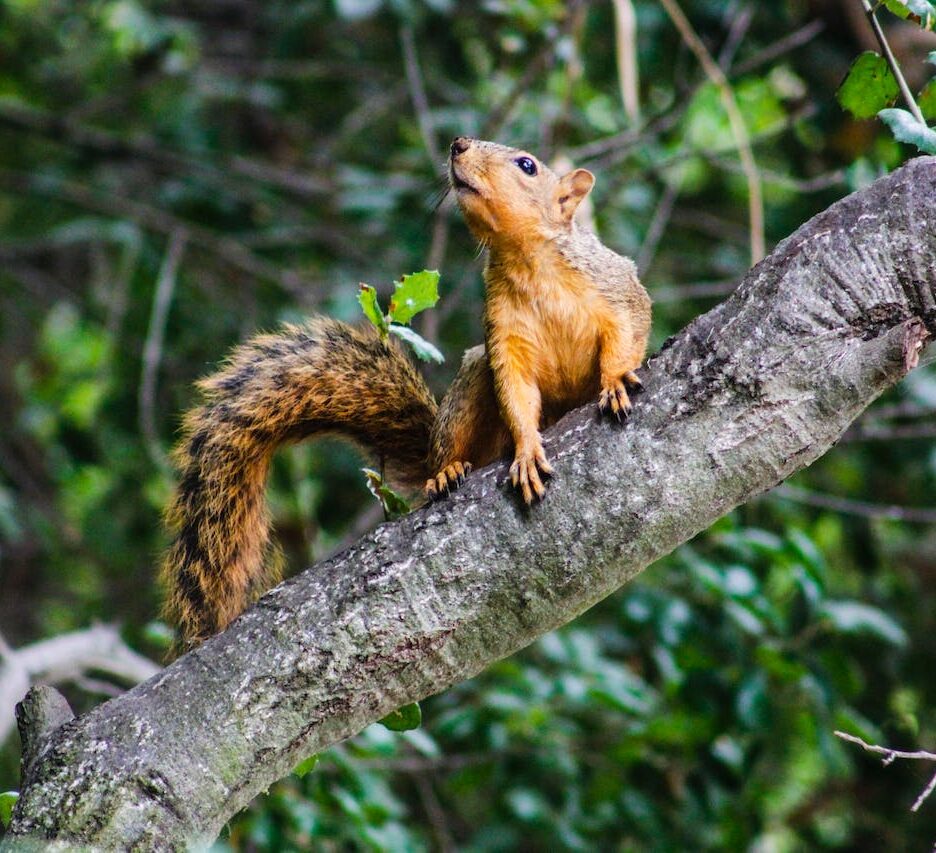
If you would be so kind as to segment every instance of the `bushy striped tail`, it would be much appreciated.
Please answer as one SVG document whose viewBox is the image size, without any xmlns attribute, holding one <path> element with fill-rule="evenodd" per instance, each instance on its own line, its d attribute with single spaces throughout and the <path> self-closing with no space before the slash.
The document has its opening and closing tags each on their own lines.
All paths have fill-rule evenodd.
<svg viewBox="0 0 936 853">
<path fill-rule="evenodd" d="M 279 579 L 279 567 L 270 547 L 270 518 L 263 498 L 272 454 L 282 445 L 316 435 L 337 434 L 354 440 L 382 461 L 388 479 L 405 488 L 416 488 L 426 479 L 429 436 L 438 408 L 427 386 L 395 342 L 381 342 L 376 330 L 355 328 L 327 318 L 315 318 L 304 324 L 286 326 L 280 333 L 259 336 L 235 349 L 222 369 L 198 383 L 205 402 L 187 414 L 174 459 L 181 474 L 177 492 L 165 516 L 175 537 L 162 564 L 162 579 L 167 591 L 166 616 L 180 625 L 185 644 L 192 646 L 224 628 L 256 597 Z"/>
</svg>

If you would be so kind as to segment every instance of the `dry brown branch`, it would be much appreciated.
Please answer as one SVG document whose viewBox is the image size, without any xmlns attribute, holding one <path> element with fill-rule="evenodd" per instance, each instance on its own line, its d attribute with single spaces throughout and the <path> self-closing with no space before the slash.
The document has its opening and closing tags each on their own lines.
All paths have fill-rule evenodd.
<svg viewBox="0 0 936 853">
<path fill-rule="evenodd" d="M 434 169 L 438 167 L 443 161 L 436 142 L 434 124 L 416 49 L 414 28 L 411 24 L 405 23 L 399 27 L 399 36 L 404 63 L 404 68 L 411 101 L 413 106 L 424 147 Z"/>
<path fill-rule="evenodd" d="M 736 101 L 733 90 L 725 74 L 698 36 L 676 0 L 659 0 L 688 47 L 696 57 L 708 79 L 716 86 L 727 114 L 740 159 L 745 172 L 748 190 L 751 263 L 755 264 L 764 257 L 765 249 L 764 218 L 761 182 L 751 146 L 750 136 Z"/>
<path fill-rule="evenodd" d="M 149 326 L 143 352 L 141 380 L 138 393 L 138 416 L 141 431 L 148 454 L 157 467 L 168 470 L 170 464 L 158 438 L 155 417 L 155 402 L 157 375 L 162 356 L 165 329 L 178 275 L 179 268 L 185 245 L 185 232 L 175 231 L 170 236 L 164 260 L 158 276 L 154 294 Z"/>
<path fill-rule="evenodd" d="M 213 255 L 224 263 L 253 277 L 277 284 L 302 304 L 308 303 L 310 296 L 308 282 L 297 272 L 285 269 L 253 253 L 235 239 L 196 224 L 184 221 L 165 211 L 112 193 L 105 195 L 75 181 L 63 179 L 51 179 L 11 170 L 0 169 L 0 189 L 46 197 L 107 215 L 131 220 L 145 229 L 169 236 L 175 233 L 183 234 L 189 244 Z"/>
<path fill-rule="evenodd" d="M 624 111 L 631 123 L 636 124 L 640 118 L 639 99 L 639 83 L 637 59 L 637 20 L 632 0 L 613 0 L 615 15 L 616 56 L 619 86 Z"/>
<path fill-rule="evenodd" d="M 860 745 L 866 751 L 883 755 L 883 766 L 889 766 L 897 759 L 922 760 L 936 762 L 936 753 L 922 751 L 906 752 L 868 743 L 859 737 L 837 730 L 833 733 L 843 740 Z M 936 787 L 936 773 L 934 775 L 911 807 L 911 811 L 916 812 L 930 795 Z"/>
<path fill-rule="evenodd" d="M 926 524 L 936 523 L 936 509 L 872 503 L 817 492 L 784 484 L 771 491 L 772 496 L 814 507 L 867 518 L 880 519 Z"/>
</svg>

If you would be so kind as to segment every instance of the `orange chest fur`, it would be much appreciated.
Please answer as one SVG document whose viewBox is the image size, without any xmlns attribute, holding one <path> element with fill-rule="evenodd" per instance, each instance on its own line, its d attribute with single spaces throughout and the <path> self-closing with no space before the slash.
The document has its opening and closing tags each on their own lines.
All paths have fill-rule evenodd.
<svg viewBox="0 0 936 853">
<path fill-rule="evenodd" d="M 587 279 L 574 271 L 546 268 L 525 276 L 515 276 L 512 280 L 489 281 L 487 307 L 490 343 L 502 349 L 509 364 L 538 388 L 545 408 L 567 409 L 585 402 L 597 393 L 599 382 L 599 358 L 602 324 L 607 322 L 608 312 L 602 296 Z"/>
</svg>

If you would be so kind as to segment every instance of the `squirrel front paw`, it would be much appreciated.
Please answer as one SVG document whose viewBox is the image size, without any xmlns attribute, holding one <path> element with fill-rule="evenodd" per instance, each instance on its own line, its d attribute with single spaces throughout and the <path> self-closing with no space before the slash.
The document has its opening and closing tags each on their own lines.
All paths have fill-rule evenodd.
<svg viewBox="0 0 936 853">
<path fill-rule="evenodd" d="M 442 498 L 460 486 L 472 469 L 472 463 L 456 461 L 446 466 L 434 477 L 427 480 L 425 487 L 425 492 L 430 501 Z"/>
<path fill-rule="evenodd" d="M 528 505 L 532 504 L 534 495 L 540 500 L 544 498 L 546 491 L 540 475 L 547 477 L 552 474 L 553 470 L 547 460 L 541 443 L 539 441 L 524 448 L 517 448 L 513 462 L 510 468 L 510 475 L 513 486 L 520 488 L 524 502 Z"/>
</svg>

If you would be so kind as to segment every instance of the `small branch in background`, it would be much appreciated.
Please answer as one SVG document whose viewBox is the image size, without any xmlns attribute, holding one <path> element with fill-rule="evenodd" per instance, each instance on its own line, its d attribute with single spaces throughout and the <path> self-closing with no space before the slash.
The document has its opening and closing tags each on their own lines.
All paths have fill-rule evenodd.
<svg viewBox="0 0 936 853">
<path fill-rule="evenodd" d="M 846 186 L 847 182 L 847 175 L 845 169 L 837 169 L 809 178 L 799 179 L 770 170 L 761 168 L 759 172 L 763 183 L 771 184 L 800 193 L 807 193 L 820 192 L 830 188 Z M 743 173 L 743 169 L 734 161 L 715 155 L 709 155 L 703 152 L 699 155 L 711 164 L 727 171 Z"/>
<path fill-rule="evenodd" d="M 255 183 L 263 183 L 300 201 L 318 200 L 334 191 L 333 183 L 320 175 L 288 169 L 248 157 L 237 155 L 219 161 L 203 159 L 185 152 L 165 147 L 152 137 L 138 134 L 131 137 L 124 137 L 68 117 L 63 118 L 49 111 L 12 103 L 1 103 L 0 108 L 0 126 L 34 133 L 67 145 L 115 159 L 136 158 L 178 175 L 189 177 L 195 175 L 239 198 L 257 196 L 253 191 Z M 232 176 L 248 179 L 244 181 L 233 180 Z"/>
<path fill-rule="evenodd" d="M 235 239 L 199 225 L 181 220 L 167 211 L 116 195 L 99 193 L 78 182 L 65 179 L 54 179 L 11 170 L 0 169 L 0 191 L 10 191 L 46 197 L 117 218 L 126 218 L 149 230 L 168 235 L 183 230 L 190 245 L 210 253 L 230 266 L 256 278 L 276 284 L 302 304 L 306 304 L 310 297 L 308 282 L 304 276 L 293 270 L 285 269 L 255 254 Z"/>
<path fill-rule="evenodd" d="M 160 270 L 154 295 L 149 325 L 143 353 L 143 364 L 138 397 L 138 415 L 140 428 L 148 455 L 159 469 L 168 470 L 169 466 L 167 457 L 159 441 L 155 419 L 155 401 L 158 370 L 161 361 L 168 313 L 173 298 L 179 267 L 185 246 L 186 238 L 184 231 L 178 230 L 171 234 L 163 263 Z"/>
<path fill-rule="evenodd" d="M 842 441 L 847 442 L 928 439 L 936 437 L 936 408 L 921 405 L 910 400 L 899 403 L 874 407 L 867 410 L 864 416 L 854 423 L 844 435 Z M 918 421 L 915 423 L 888 423 L 894 419 Z"/>
<path fill-rule="evenodd" d="M 936 424 L 909 424 L 903 425 L 863 424 L 859 423 L 845 434 L 841 440 L 844 442 L 879 441 L 927 439 L 936 438 Z"/>
<path fill-rule="evenodd" d="M 492 108 L 488 118 L 482 126 L 480 134 L 482 138 L 490 139 L 499 133 L 518 100 L 529 91 L 537 77 L 548 67 L 553 60 L 561 40 L 574 29 L 580 11 L 586 4 L 585 0 L 570 0 L 566 4 L 564 19 L 559 29 L 526 64 L 526 69 L 500 104 Z"/>
<path fill-rule="evenodd" d="M 432 117 L 425 86 L 416 51 L 414 30 L 412 24 L 404 24 L 398 29 L 404 62 L 404 68 L 410 96 L 417 120 L 424 147 L 431 161 L 434 170 L 439 168 L 442 162 L 442 157 L 436 143 L 434 122 Z"/>
<path fill-rule="evenodd" d="M 89 678 L 89 673 L 108 675 L 118 682 L 133 684 L 144 681 L 160 671 L 160 666 L 132 650 L 121 638 L 117 629 L 111 625 L 96 625 L 87 629 L 63 634 L 12 650 L 4 640 L 0 641 L 0 745 L 15 727 L 14 707 L 23 697 L 31 684 L 69 682 L 96 690 L 104 686 L 99 677 Z M 113 691 L 114 685 L 107 681 L 107 695 Z"/>
<path fill-rule="evenodd" d="M 425 264 L 425 269 L 440 270 L 444 267 L 445 254 L 448 246 L 451 220 L 448 213 L 451 204 L 446 204 L 447 198 L 438 205 L 433 214 L 430 245 Z M 418 319 L 420 334 L 432 343 L 438 343 L 440 312 L 437 305 L 436 310 L 424 312 Z"/>
<path fill-rule="evenodd" d="M 822 20 L 817 19 L 797 30 L 781 38 L 747 59 L 733 66 L 731 76 L 735 77 L 742 76 L 808 43 L 818 36 L 826 27 Z"/>
<path fill-rule="evenodd" d="M 435 792 L 431 779 L 424 773 L 417 773 L 413 778 L 424 810 L 433 829 L 440 853 L 448 853 L 457 849 L 447 821 L 446 814 Z"/>
<path fill-rule="evenodd" d="M 834 735 L 846 741 L 859 745 L 866 751 L 884 756 L 883 761 L 884 766 L 889 766 L 897 759 L 920 760 L 936 762 L 936 753 L 921 751 L 910 752 L 897 750 L 868 743 L 859 737 L 841 731 L 835 730 Z M 936 775 L 935 773 L 911 807 L 911 811 L 916 812 L 936 788 Z"/>
<path fill-rule="evenodd" d="M 727 244 L 733 244 L 739 246 L 746 246 L 748 239 L 747 228 L 742 224 L 699 208 L 685 206 L 674 210 L 671 219 L 674 224 L 691 232 L 703 235 Z M 743 274 L 744 270 L 739 268 L 737 275 L 738 279 Z"/>
<path fill-rule="evenodd" d="M 817 108 L 815 104 L 808 103 L 791 112 L 781 119 L 771 124 L 754 134 L 748 137 L 747 142 L 752 146 L 774 138 L 792 128 L 799 122 L 809 118 L 816 114 Z M 727 145 L 717 146 L 704 151 L 694 148 L 681 149 L 670 155 L 664 157 L 646 168 L 651 172 L 659 174 L 672 165 L 689 159 L 698 157 L 708 159 L 721 155 L 741 152 L 736 143 L 732 143 Z M 747 177 L 747 173 L 742 163 L 742 170 Z M 760 169 L 757 175 L 760 179 Z"/>
<path fill-rule="evenodd" d="M 765 253 L 764 215 L 761 183 L 748 132 L 730 84 L 724 72 L 715 61 L 695 31 L 676 0 L 659 0 L 686 44 L 696 57 L 708 78 L 718 90 L 728 117 L 739 155 L 747 180 L 748 190 L 751 257 L 752 266 L 761 260 Z"/>
<path fill-rule="evenodd" d="M 595 158 L 602 157 L 593 166 L 613 166 L 623 158 L 629 150 L 639 145 L 649 142 L 677 125 L 692 98 L 685 98 L 674 107 L 646 122 L 643 127 L 619 132 L 567 150 L 568 155 L 579 163 Z M 812 41 L 824 28 L 824 23 L 817 20 L 784 37 L 748 59 L 732 67 L 729 77 L 734 78 L 744 75 Z"/>
<path fill-rule="evenodd" d="M 936 509 L 911 507 L 899 505 L 887 505 L 855 500 L 817 492 L 784 484 L 767 493 L 771 496 L 819 508 L 867 518 L 892 520 L 926 524 L 936 524 Z"/>
<path fill-rule="evenodd" d="M 131 283 L 139 261 L 143 242 L 138 229 L 133 228 L 134 239 L 126 241 L 122 245 L 115 275 L 111 278 L 109 291 L 106 298 L 108 307 L 105 326 L 110 337 L 117 339 L 129 305 L 129 295 L 131 288 Z"/>
<path fill-rule="evenodd" d="M 717 60 L 720 68 L 727 73 L 731 66 L 737 50 L 747 34 L 753 19 L 754 13 L 751 7 L 746 5 L 736 12 L 729 15 L 731 20 L 728 33 Z"/>
<path fill-rule="evenodd" d="M 670 220 L 680 190 L 678 185 L 674 183 L 667 183 L 659 200 L 635 261 L 640 275 L 644 276 L 651 265 L 656 253 L 660 241 Z"/>
<path fill-rule="evenodd" d="M 735 278 L 718 281 L 705 281 L 665 287 L 657 287 L 653 289 L 653 299 L 654 303 L 674 302 L 692 299 L 724 296 L 733 292 L 737 286 L 738 282 Z"/>
<path fill-rule="evenodd" d="M 416 115 L 421 137 L 434 171 L 442 167 L 445 158 L 437 145 L 434 122 L 430 108 L 424 80 L 418 60 L 413 25 L 405 24 L 399 28 L 399 34 L 409 95 Z M 430 246 L 425 267 L 429 269 L 440 269 L 447 249 L 449 233 L 449 216 L 444 204 L 440 204 L 433 214 Z M 438 342 L 438 312 L 426 312 L 419 320 L 420 333 L 431 342 Z"/>
<path fill-rule="evenodd" d="M 926 126 L 926 122 L 911 92 L 877 18 L 875 10 L 870 4 L 868 0 L 861 0 L 866 15 L 884 56 L 898 85 L 903 99 L 909 110 L 920 124 Z"/>
<path fill-rule="evenodd" d="M 330 558 L 345 550 L 367 532 L 384 520 L 384 512 L 380 502 L 372 501 L 357 515 L 345 536 L 332 548 L 318 557 L 320 561 Z"/>
<path fill-rule="evenodd" d="M 633 3 L 629 0 L 613 0 L 615 16 L 615 29 L 616 55 L 619 87 L 624 111 L 631 123 L 636 124 L 640 119 L 639 98 L 639 82 L 637 58 L 637 21 Z"/>
</svg>

